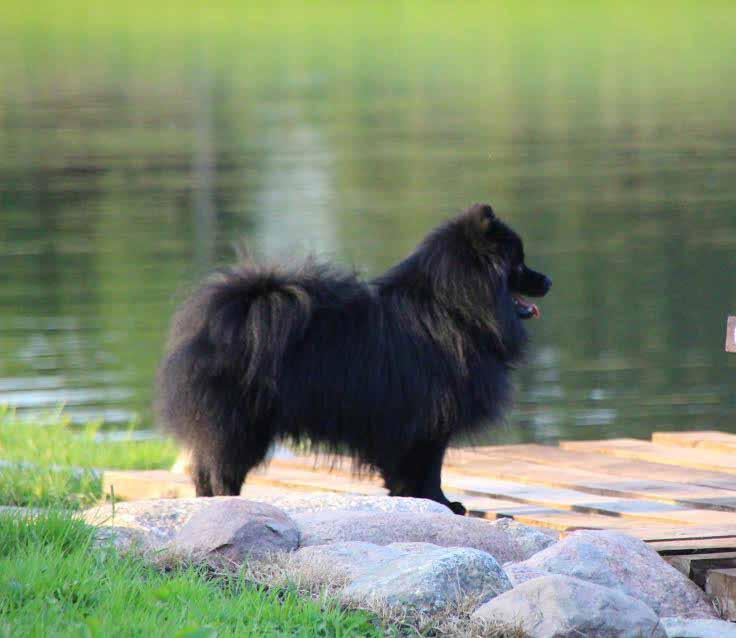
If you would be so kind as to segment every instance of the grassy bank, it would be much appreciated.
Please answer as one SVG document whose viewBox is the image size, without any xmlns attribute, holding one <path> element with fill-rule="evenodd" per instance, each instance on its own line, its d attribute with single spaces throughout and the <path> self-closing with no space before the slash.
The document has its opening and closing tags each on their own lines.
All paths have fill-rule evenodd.
<svg viewBox="0 0 736 638">
<path fill-rule="evenodd" d="M 176 445 L 169 440 L 159 439 L 138 441 L 133 439 L 133 433 L 126 439 L 110 441 L 99 438 L 100 424 L 92 423 L 82 428 L 72 427 L 63 416 L 53 415 L 34 421 L 19 420 L 10 409 L 1 409 L 0 417 L 0 505 L 29 505 L 76 509 L 90 505 L 101 498 L 101 484 L 95 468 L 142 469 L 168 468 L 173 462 L 177 453 Z"/>
<path fill-rule="evenodd" d="M 163 573 L 133 556 L 121 557 L 112 550 L 91 550 L 92 529 L 67 514 L 51 513 L 34 519 L 0 516 L 0 636 L 72 636 L 76 637 L 141 636 L 159 636 L 183 638 L 208 638 L 232 636 L 291 636 L 318 637 L 381 636 L 367 614 L 343 611 L 331 601 L 320 603 L 299 597 L 291 590 L 266 590 L 249 583 L 240 575 L 210 576 L 192 568 Z"/>
<path fill-rule="evenodd" d="M 98 437 L 100 426 L 93 424 L 79 430 L 57 415 L 34 422 L 21 421 L 10 410 L 2 410 L 0 420 L 0 505 L 26 505 L 49 508 L 45 514 L 33 518 L 0 512 L 0 638 L 20 636 L 100 637 L 117 636 L 158 636 L 182 638 L 208 638 L 231 636 L 271 636 L 338 637 L 383 635 L 367 614 L 341 610 L 335 602 L 310 600 L 289 589 L 267 589 L 246 581 L 242 575 L 212 575 L 190 567 L 165 572 L 134 556 L 121 556 L 112 549 L 91 549 L 94 531 L 67 511 L 84 507 L 101 499 L 101 484 L 95 468 L 151 469 L 169 467 L 178 453 L 173 443 L 165 440 L 136 441 L 132 438 L 113 441 Z"/>
</svg>

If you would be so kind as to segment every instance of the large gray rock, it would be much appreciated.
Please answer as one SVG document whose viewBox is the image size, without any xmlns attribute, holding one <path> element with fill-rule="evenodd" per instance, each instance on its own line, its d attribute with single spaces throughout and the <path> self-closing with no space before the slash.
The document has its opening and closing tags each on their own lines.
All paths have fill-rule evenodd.
<svg viewBox="0 0 736 638">
<path fill-rule="evenodd" d="M 307 546 L 350 541 L 366 542 L 383 545 L 399 542 L 421 542 L 447 547 L 466 547 L 478 549 L 489 553 L 500 562 L 524 560 L 541 549 L 555 542 L 553 537 L 537 536 L 533 529 L 530 534 L 522 533 L 520 528 L 511 529 L 482 519 L 429 513 L 386 512 L 382 513 L 328 511 L 324 512 L 297 514 L 293 516 L 301 532 L 301 546 Z M 537 540 L 532 542 L 532 533 Z"/>
<path fill-rule="evenodd" d="M 479 608 L 473 615 L 473 619 L 490 621 L 508 625 L 516 624 L 532 638 L 570 638 L 574 637 L 599 638 L 643 637 L 652 638 L 666 638 L 666 634 L 653 610 L 643 603 L 621 592 L 578 579 L 565 576 L 554 575 L 533 579 L 513 589 L 494 598 Z"/>
<path fill-rule="evenodd" d="M 132 528 L 147 534 L 151 543 L 163 543 L 171 539 L 193 514 L 212 505 L 216 502 L 241 497 L 216 497 L 210 498 L 153 499 L 115 503 L 114 507 L 110 504 L 90 508 L 83 513 L 84 521 L 99 526 L 110 526 Z"/>
<path fill-rule="evenodd" d="M 502 565 L 513 586 L 516 587 L 525 582 L 531 579 L 549 575 L 548 573 L 540 569 L 527 566 L 524 562 L 518 563 L 509 562 Z"/>
<path fill-rule="evenodd" d="M 518 545 L 523 555 L 530 556 L 552 545 L 559 540 L 559 533 L 553 530 L 526 525 L 510 518 L 500 518 L 491 523 L 496 530 L 502 531 L 510 536 Z"/>
<path fill-rule="evenodd" d="M 344 589 L 340 596 L 343 601 L 370 608 L 384 606 L 428 614 L 435 613 L 452 605 L 456 605 L 465 599 L 472 598 L 482 602 L 510 589 L 511 585 L 502 569 L 493 557 L 484 552 L 469 548 L 437 548 L 408 553 L 400 558 L 379 564 L 375 568 L 366 570 Z"/>
<path fill-rule="evenodd" d="M 109 525 L 105 525 L 97 528 L 93 537 L 93 546 L 97 548 L 114 548 L 120 553 L 126 553 L 133 550 L 144 551 L 158 548 L 158 544 L 151 545 L 148 535 L 140 530 L 129 527 L 120 527 Z"/>
<path fill-rule="evenodd" d="M 736 624 L 722 620 L 710 619 L 691 619 L 666 617 L 659 620 L 666 631 L 668 638 L 736 638 Z"/>
<path fill-rule="evenodd" d="M 84 519 L 91 524 L 135 528 L 147 534 L 152 544 L 169 542 L 191 516 L 214 503 L 234 500 L 250 502 L 255 501 L 268 503 L 290 514 L 325 511 L 398 512 L 407 513 L 413 512 L 442 514 L 455 516 L 447 507 L 426 499 L 380 496 L 362 496 L 319 492 L 294 494 L 281 492 L 270 495 L 266 498 L 255 498 L 226 496 L 206 498 L 155 499 L 121 502 L 94 507 L 84 512 Z"/>
<path fill-rule="evenodd" d="M 618 590 L 646 603 L 660 616 L 673 616 L 689 618 L 713 618 L 717 615 L 704 594 L 696 585 L 667 563 L 652 549 L 639 539 L 613 531 L 586 531 L 573 533 L 515 567 L 515 580 L 525 569 L 536 576 L 537 570 L 552 574 L 568 575 Z"/>
<path fill-rule="evenodd" d="M 209 507 L 193 514 L 166 547 L 172 554 L 189 556 L 199 560 L 225 561 L 231 564 L 241 564 L 251 557 L 262 558 L 276 552 L 292 551 L 298 546 L 299 534 L 294 522 L 282 511 L 268 504 L 236 499 L 211 503 Z"/>
<path fill-rule="evenodd" d="M 366 572 L 384 565 L 387 563 L 407 555 L 408 551 L 402 547 L 394 545 L 380 546 L 372 543 L 360 542 L 341 542 L 331 544 L 302 547 L 290 557 L 289 568 L 292 580 L 299 581 L 307 580 L 313 585 L 315 581 L 336 584 L 349 582 Z M 427 548 L 437 549 L 435 545 L 423 545 Z"/>
</svg>

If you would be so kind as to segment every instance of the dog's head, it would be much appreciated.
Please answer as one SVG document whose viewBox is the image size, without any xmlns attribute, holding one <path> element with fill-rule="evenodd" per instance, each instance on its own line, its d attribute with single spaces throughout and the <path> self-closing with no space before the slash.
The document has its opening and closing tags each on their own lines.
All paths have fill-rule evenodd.
<svg viewBox="0 0 736 638">
<path fill-rule="evenodd" d="M 523 243 L 518 234 L 496 217 L 490 204 L 475 204 L 466 213 L 474 232 L 476 246 L 484 257 L 489 259 L 495 271 L 505 278 L 516 309 L 517 316 L 522 319 L 538 318 L 541 314 L 537 305 L 529 301 L 525 297 L 542 297 L 548 293 L 552 284 L 550 278 L 540 272 L 534 271 L 526 265 Z"/>
</svg>

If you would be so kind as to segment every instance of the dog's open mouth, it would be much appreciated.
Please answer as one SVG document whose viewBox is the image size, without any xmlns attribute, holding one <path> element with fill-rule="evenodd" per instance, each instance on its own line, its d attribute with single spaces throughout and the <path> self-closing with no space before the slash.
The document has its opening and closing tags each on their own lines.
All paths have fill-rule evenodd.
<svg viewBox="0 0 736 638">
<path fill-rule="evenodd" d="M 512 293 L 512 297 L 516 308 L 517 316 L 522 319 L 540 318 L 541 312 L 536 304 L 530 302 L 518 293 Z"/>
</svg>

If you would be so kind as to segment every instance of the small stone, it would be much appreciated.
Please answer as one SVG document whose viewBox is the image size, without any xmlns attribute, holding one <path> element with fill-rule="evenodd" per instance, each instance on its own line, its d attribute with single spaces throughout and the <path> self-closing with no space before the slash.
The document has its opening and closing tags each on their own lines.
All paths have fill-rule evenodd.
<svg viewBox="0 0 736 638">
<path fill-rule="evenodd" d="M 387 545 L 392 543 L 411 542 L 430 543 L 438 546 L 475 548 L 489 553 L 500 562 L 524 560 L 534 553 L 529 548 L 530 544 L 527 540 L 519 541 L 519 530 L 510 531 L 481 519 L 430 513 L 326 511 L 322 512 L 297 514 L 293 516 L 301 532 L 301 546 L 307 546 L 349 541 L 356 541 Z"/>
<path fill-rule="evenodd" d="M 660 616 L 673 616 L 691 618 L 714 618 L 716 614 L 703 591 L 687 578 L 667 563 L 651 548 L 641 540 L 618 532 L 585 530 L 572 533 L 560 541 L 523 562 L 513 569 L 529 569 L 575 577 L 623 592 L 647 604 Z"/>
<path fill-rule="evenodd" d="M 268 504 L 238 499 L 213 502 L 210 506 L 193 514 L 167 546 L 168 550 L 177 555 L 187 555 L 197 559 L 220 560 L 234 564 L 241 564 L 250 557 L 263 558 L 275 552 L 293 551 L 297 547 L 299 538 L 297 529 L 293 521 L 282 511 Z"/>
<path fill-rule="evenodd" d="M 667 638 L 653 610 L 643 603 L 623 593 L 572 577 L 553 575 L 530 580 L 482 605 L 473 615 L 474 619 L 519 626 L 530 638 L 569 638 L 576 636 L 591 638 L 613 638 L 643 636 L 650 638 Z"/>
<path fill-rule="evenodd" d="M 667 634 L 668 638 L 736 638 L 736 624 L 722 620 L 712 619 L 690 619 L 684 618 L 664 617 L 659 619 Z"/>
<path fill-rule="evenodd" d="M 403 557 L 380 564 L 364 572 L 345 588 L 340 596 L 343 601 L 370 608 L 386 606 L 428 614 L 435 613 L 452 605 L 456 605 L 467 598 L 475 598 L 480 601 L 486 601 L 497 595 L 510 589 L 511 585 L 501 567 L 492 556 L 479 550 L 468 548 L 437 548 L 409 554 Z"/>
</svg>

